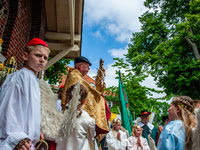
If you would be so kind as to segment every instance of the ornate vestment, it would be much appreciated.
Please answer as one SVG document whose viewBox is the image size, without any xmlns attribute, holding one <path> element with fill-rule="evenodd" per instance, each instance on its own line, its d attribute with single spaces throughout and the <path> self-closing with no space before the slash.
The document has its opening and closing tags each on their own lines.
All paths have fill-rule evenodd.
<svg viewBox="0 0 200 150">
<path fill-rule="evenodd" d="M 65 84 L 63 91 L 65 93 L 67 89 L 68 88 L 72 85 L 77 83 L 78 80 L 87 90 L 88 91 L 88 95 L 86 99 L 86 104 L 85 102 L 82 108 L 84 110 L 89 114 L 91 118 L 95 119 L 96 127 L 96 135 L 101 134 L 108 133 L 109 129 L 108 130 L 108 125 L 106 117 L 106 113 L 105 106 L 104 98 L 102 97 L 100 92 L 99 92 L 91 86 L 88 82 L 84 80 L 81 74 L 77 69 L 71 68 L 69 71 L 69 72 L 66 79 Z M 65 94 L 64 94 L 62 96 L 62 104 L 66 105 L 65 104 Z"/>
</svg>

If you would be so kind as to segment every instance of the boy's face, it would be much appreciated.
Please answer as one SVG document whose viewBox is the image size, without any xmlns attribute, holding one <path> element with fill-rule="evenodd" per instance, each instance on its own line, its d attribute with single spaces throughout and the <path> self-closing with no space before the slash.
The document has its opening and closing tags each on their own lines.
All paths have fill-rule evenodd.
<svg viewBox="0 0 200 150">
<path fill-rule="evenodd" d="M 41 47 L 35 47 L 35 49 L 30 52 L 30 53 L 29 55 L 26 51 L 25 53 L 24 51 L 23 58 L 26 62 L 26 68 L 27 68 L 33 71 L 36 76 L 38 75 L 38 72 L 42 71 L 44 68 L 46 66 L 49 54 L 49 50 L 45 49 L 47 48 Z"/>
</svg>

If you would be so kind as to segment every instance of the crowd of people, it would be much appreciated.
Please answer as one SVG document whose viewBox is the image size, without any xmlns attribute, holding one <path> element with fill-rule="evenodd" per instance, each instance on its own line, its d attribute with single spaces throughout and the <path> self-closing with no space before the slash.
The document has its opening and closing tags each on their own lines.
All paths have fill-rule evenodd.
<svg viewBox="0 0 200 150">
<path fill-rule="evenodd" d="M 193 142 L 194 136 L 191 131 L 197 124 L 197 120 L 194 114 L 193 115 L 194 109 L 194 101 L 190 97 L 186 96 L 182 96 L 178 97 L 174 97 L 169 109 L 168 110 L 168 116 L 162 116 L 162 120 L 165 125 L 163 126 L 165 127 L 159 126 L 159 130 L 154 126 L 148 122 L 150 113 L 146 110 L 141 111 L 141 113 L 137 116 L 141 117 L 141 121 L 137 124 L 133 125 L 132 130 L 131 137 L 123 136 L 125 134 L 119 132 L 120 124 L 121 126 L 121 121 L 118 119 L 112 123 L 113 127 L 107 136 L 108 150 L 150 150 L 154 149 L 161 150 L 189 150 L 193 149 L 193 145 L 198 144 Z M 119 134 L 117 133 L 121 133 L 121 137 L 115 136 Z M 117 123 L 117 128 L 116 126 Z"/>
<path fill-rule="evenodd" d="M 63 86 L 60 88 L 59 93 L 58 100 L 55 105 L 55 108 L 58 112 L 63 113 L 64 118 L 60 124 L 60 128 L 58 130 L 58 138 L 54 138 L 54 146 L 48 148 L 47 144 L 38 144 L 38 141 L 46 143 L 44 140 L 45 138 L 41 130 L 41 125 L 40 90 L 37 74 L 45 68 L 50 51 L 48 45 L 42 40 L 38 38 L 33 38 L 27 45 L 26 51 L 23 54 L 23 58 L 26 64 L 25 67 L 14 73 L 9 76 L 8 77 L 0 88 L 0 150 L 30 150 L 39 149 L 40 145 L 44 145 L 44 149 L 56 150 L 89 150 L 91 146 L 88 141 L 95 141 L 97 133 L 97 128 L 100 130 L 96 124 L 95 119 L 90 116 L 88 112 L 82 109 L 83 106 L 86 102 L 86 98 L 88 95 L 88 90 L 79 82 L 70 86 L 65 91 Z M 188 150 L 192 149 L 195 144 L 193 139 L 194 137 L 192 130 L 197 124 L 197 118 L 194 114 L 194 102 L 189 96 L 181 96 L 179 97 L 174 97 L 169 109 L 168 110 L 168 116 L 163 116 L 162 120 L 165 125 L 157 128 L 149 122 L 149 118 L 150 112 L 146 110 L 142 110 L 138 117 L 141 117 L 141 121 L 132 126 L 132 132 L 130 138 L 127 133 L 121 130 L 121 120 L 118 118 L 113 119 L 110 130 L 106 135 L 106 148 L 102 146 L 102 149 L 115 150 Z M 91 63 L 87 58 L 80 56 L 75 59 L 75 67 L 83 76 L 87 74 L 90 68 Z M 65 101 L 64 105 L 61 100 L 64 96 Z M 95 143 L 95 149 L 99 149 L 96 142 Z"/>
</svg>

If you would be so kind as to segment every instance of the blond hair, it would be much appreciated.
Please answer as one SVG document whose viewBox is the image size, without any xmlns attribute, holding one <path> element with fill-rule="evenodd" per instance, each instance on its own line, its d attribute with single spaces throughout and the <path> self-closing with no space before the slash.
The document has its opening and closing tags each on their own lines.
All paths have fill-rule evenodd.
<svg viewBox="0 0 200 150">
<path fill-rule="evenodd" d="M 185 127 L 185 139 L 186 149 L 189 149 L 190 145 L 191 142 L 192 144 L 191 135 L 191 129 L 195 127 L 196 123 L 196 118 L 193 114 L 194 108 L 194 102 L 190 97 L 186 96 L 181 96 L 173 98 L 173 100 L 172 104 L 176 107 L 179 105 L 181 107 L 181 111 L 180 114 L 176 114 L 179 116 L 180 120 L 184 121 L 183 122 L 183 126 Z"/>
<path fill-rule="evenodd" d="M 118 118 L 116 118 L 112 120 L 111 125 L 113 126 L 119 122 L 121 123 L 121 120 Z"/>
<path fill-rule="evenodd" d="M 141 132 L 143 130 L 140 125 L 136 124 L 132 126 L 132 130 L 131 135 L 134 136 L 135 136 L 134 132 L 139 128 L 141 128 Z M 142 135 L 141 134 L 141 136 L 142 136 Z"/>
<path fill-rule="evenodd" d="M 44 48 L 49 51 L 50 54 L 50 49 L 45 46 L 41 45 L 37 45 L 31 46 L 33 45 L 29 46 L 26 46 L 26 48 L 25 52 L 29 53 L 28 54 L 32 53 L 30 52 L 36 48 Z"/>
</svg>

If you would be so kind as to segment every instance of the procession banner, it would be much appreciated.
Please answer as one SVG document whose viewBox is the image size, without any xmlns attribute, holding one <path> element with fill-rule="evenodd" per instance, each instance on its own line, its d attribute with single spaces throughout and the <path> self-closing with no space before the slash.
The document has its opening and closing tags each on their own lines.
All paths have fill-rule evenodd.
<svg viewBox="0 0 200 150">
<path fill-rule="evenodd" d="M 128 129 L 129 135 L 131 135 L 131 128 L 133 124 L 133 119 L 131 114 L 130 111 L 129 107 L 127 94 L 124 86 L 122 80 L 121 76 L 121 72 L 119 70 L 118 74 L 119 72 L 119 91 L 120 107 L 121 105 L 120 109 L 121 115 L 122 125 L 127 131 Z"/>
</svg>

